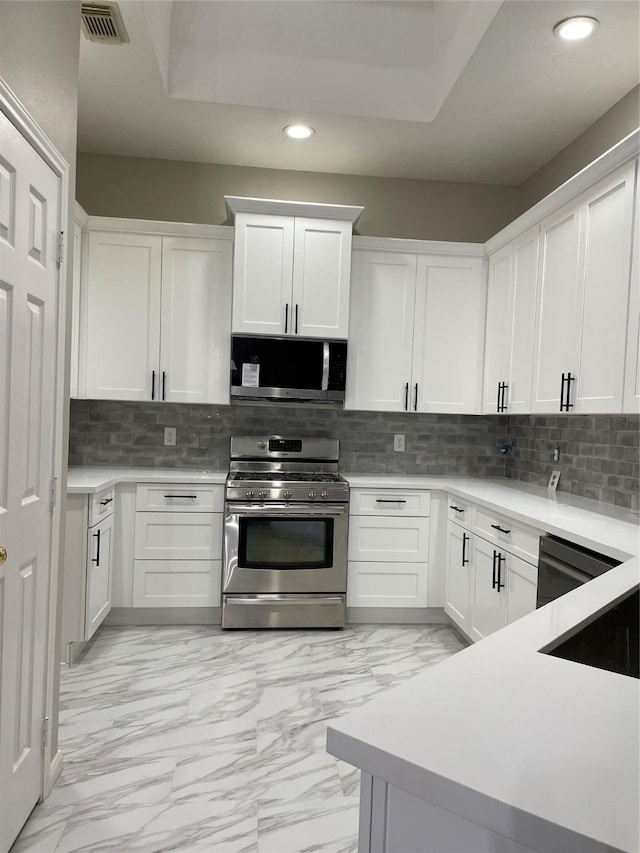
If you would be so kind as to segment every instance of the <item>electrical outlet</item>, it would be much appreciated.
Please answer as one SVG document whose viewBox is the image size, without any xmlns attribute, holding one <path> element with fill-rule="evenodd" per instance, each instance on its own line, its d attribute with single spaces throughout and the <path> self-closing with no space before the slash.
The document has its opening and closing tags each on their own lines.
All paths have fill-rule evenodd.
<svg viewBox="0 0 640 853">
<path fill-rule="evenodd" d="M 405 434 L 394 434 L 394 451 L 399 452 L 403 452 L 405 449 Z"/>
<path fill-rule="evenodd" d="M 558 470 L 554 470 L 551 474 L 548 485 L 548 490 L 550 494 L 556 491 L 558 483 L 561 473 L 562 472 Z"/>
<path fill-rule="evenodd" d="M 176 446 L 177 441 L 176 436 L 176 427 L 164 427 L 164 446 Z"/>
<path fill-rule="evenodd" d="M 555 462 L 559 462 L 560 460 L 560 448 L 561 447 L 557 446 L 554 448 L 553 455 L 553 461 Z"/>
</svg>

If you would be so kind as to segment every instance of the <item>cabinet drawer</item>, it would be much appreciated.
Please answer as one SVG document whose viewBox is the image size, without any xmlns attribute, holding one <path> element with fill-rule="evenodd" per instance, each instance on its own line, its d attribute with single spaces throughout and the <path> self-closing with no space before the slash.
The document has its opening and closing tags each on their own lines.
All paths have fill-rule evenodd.
<svg viewBox="0 0 640 853">
<path fill-rule="evenodd" d="M 425 518 L 395 518 L 351 516 L 349 526 L 348 559 L 355 561 L 382 562 L 428 562 L 429 527 L 429 520 Z"/>
<path fill-rule="evenodd" d="M 113 513 L 115 493 L 115 488 L 111 488 L 90 496 L 89 505 L 89 527 L 93 526 L 102 519 L 107 517 Z"/>
<path fill-rule="evenodd" d="M 195 512 L 222 512 L 224 499 L 224 487 L 220 485 L 208 485 L 170 484 L 144 484 L 138 485 L 136 493 L 136 510 L 149 511 L 164 511 L 169 510 L 182 513 Z"/>
<path fill-rule="evenodd" d="M 508 519 L 481 508 L 476 508 L 474 529 L 484 538 L 498 544 L 517 556 L 537 565 L 539 548 L 539 532 L 515 523 Z"/>
<path fill-rule="evenodd" d="M 428 567 L 426 563 L 391 562 L 348 562 L 347 606 L 354 607 L 427 607 L 427 587 Z"/>
<path fill-rule="evenodd" d="M 173 560 L 202 560 L 221 559 L 222 547 L 222 514 L 201 512 L 189 514 L 177 512 L 137 512 L 135 520 L 135 538 L 134 559 Z"/>
<path fill-rule="evenodd" d="M 134 565 L 133 598 L 133 607 L 179 607 L 220 606 L 221 560 L 135 560 Z"/>
<path fill-rule="evenodd" d="M 430 491 L 409 490 L 405 491 L 387 489 L 375 490 L 355 489 L 350 491 L 350 514 L 355 515 L 400 516 L 418 516 L 425 517 L 429 516 L 430 504 Z"/>
<path fill-rule="evenodd" d="M 465 500 L 452 495 L 448 495 L 448 519 L 461 526 L 468 527 L 472 526 L 474 506 Z"/>
</svg>

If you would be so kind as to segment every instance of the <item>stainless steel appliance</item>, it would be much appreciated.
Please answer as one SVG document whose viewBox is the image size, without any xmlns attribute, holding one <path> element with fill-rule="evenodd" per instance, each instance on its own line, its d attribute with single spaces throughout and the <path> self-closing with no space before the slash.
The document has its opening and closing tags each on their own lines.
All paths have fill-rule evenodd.
<svg viewBox="0 0 640 853">
<path fill-rule="evenodd" d="M 231 368 L 231 396 L 244 399 L 299 400 L 319 402 L 331 402 L 344 400 L 345 392 L 347 345 L 346 341 L 330 341 L 315 339 L 236 336 L 232 336 Z"/>
<path fill-rule="evenodd" d="M 279 436 L 232 436 L 230 471 L 226 482 L 222 592 L 222 628 L 278 628 L 309 627 L 342 628 L 345 623 L 346 599 L 348 511 L 349 485 L 338 473 L 338 440 L 325 438 L 291 438 Z"/>
<path fill-rule="evenodd" d="M 538 571 L 537 608 L 542 606 L 614 567 L 619 565 L 619 561 L 551 535 L 540 537 L 540 545 Z"/>
</svg>

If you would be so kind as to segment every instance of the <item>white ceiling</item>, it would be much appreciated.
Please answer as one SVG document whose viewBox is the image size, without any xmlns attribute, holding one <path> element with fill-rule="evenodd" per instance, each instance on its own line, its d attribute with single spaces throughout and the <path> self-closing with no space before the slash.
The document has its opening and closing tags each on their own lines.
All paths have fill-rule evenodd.
<svg viewBox="0 0 640 853">
<path fill-rule="evenodd" d="M 321 172 L 510 184 L 520 184 L 638 84 L 640 45 L 638 0 L 431 0 L 176 0 L 121 0 L 119 6 L 131 41 L 127 46 L 107 46 L 82 40 L 80 63 L 79 146 L 80 151 Z M 583 43 L 562 43 L 551 34 L 554 24 L 572 14 L 589 14 L 601 21 L 597 34 Z M 302 143 L 282 135 L 284 125 L 301 120 L 312 124 L 317 134 Z"/>
</svg>

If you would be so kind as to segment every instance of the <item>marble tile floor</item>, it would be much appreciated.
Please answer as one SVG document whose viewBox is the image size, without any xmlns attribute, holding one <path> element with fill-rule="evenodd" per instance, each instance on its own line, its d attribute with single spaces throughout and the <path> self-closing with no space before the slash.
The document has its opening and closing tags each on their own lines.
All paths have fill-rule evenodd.
<svg viewBox="0 0 640 853">
<path fill-rule="evenodd" d="M 47 801 L 37 806 L 10 853 L 96 853 L 100 851 L 246 853 L 347 853 L 356 852 L 359 772 L 325 752 L 326 723 L 464 648 L 464 644 L 448 626 L 401 626 L 361 625 L 339 631 L 226 632 L 210 627 L 103 628 L 79 664 L 62 672 L 59 739 L 64 755 L 63 773 Z"/>
</svg>

